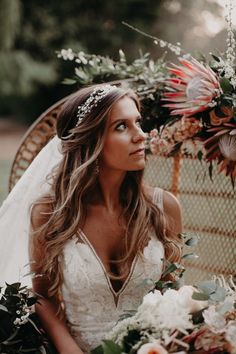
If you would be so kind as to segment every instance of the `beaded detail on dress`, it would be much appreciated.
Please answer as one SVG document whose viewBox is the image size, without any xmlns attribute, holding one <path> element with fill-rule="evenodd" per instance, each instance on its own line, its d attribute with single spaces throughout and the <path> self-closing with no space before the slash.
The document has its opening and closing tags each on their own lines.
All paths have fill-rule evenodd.
<svg viewBox="0 0 236 354">
<path fill-rule="evenodd" d="M 62 291 L 68 323 L 71 333 L 81 349 L 85 353 L 89 353 L 89 351 L 101 343 L 101 341 L 117 322 L 122 314 L 131 310 L 135 310 L 150 287 L 145 280 L 151 279 L 156 281 L 160 279 L 162 271 L 162 260 L 164 256 L 164 249 L 162 243 L 156 239 L 152 234 L 148 243 L 144 249 L 142 257 L 137 255 L 134 259 L 128 276 L 122 287 L 117 292 L 113 288 L 111 282 L 107 274 L 104 266 L 84 233 L 81 230 L 80 235 L 82 242 L 78 242 L 76 238 L 68 241 L 64 247 L 63 256 L 63 269 L 64 281 L 62 287 Z M 156 188 L 154 194 L 153 201 L 163 210 L 163 190 Z"/>
</svg>

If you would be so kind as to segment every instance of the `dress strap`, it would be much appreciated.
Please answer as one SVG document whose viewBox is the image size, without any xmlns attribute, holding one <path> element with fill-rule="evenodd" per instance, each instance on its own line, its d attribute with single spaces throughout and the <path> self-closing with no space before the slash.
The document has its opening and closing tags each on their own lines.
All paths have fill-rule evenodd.
<svg viewBox="0 0 236 354">
<path fill-rule="evenodd" d="M 153 203 L 159 207 L 159 208 L 162 212 L 164 211 L 163 198 L 163 194 L 164 190 L 158 187 L 155 187 L 153 195 Z"/>
</svg>

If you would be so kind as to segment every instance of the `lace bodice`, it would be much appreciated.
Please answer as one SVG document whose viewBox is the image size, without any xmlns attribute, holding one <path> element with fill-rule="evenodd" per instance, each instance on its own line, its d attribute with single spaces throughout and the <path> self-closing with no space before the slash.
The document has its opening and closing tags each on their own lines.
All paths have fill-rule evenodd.
<svg viewBox="0 0 236 354">
<path fill-rule="evenodd" d="M 150 239 L 141 256 L 136 256 L 133 260 L 129 274 L 126 280 L 120 290 L 116 292 L 113 288 L 104 266 L 93 247 L 84 233 L 80 230 L 80 237 L 83 242 L 78 242 L 77 238 L 72 239 L 67 242 L 64 248 L 63 255 L 63 267 L 64 281 L 62 286 L 62 290 L 65 306 L 65 310 L 70 330 L 72 335 L 84 353 L 89 353 L 89 351 L 98 345 L 108 332 L 112 329 L 119 319 L 126 311 L 135 310 L 150 287 L 145 280 L 148 279 L 158 280 L 162 272 L 162 260 L 164 256 L 164 249 L 162 243 L 156 239 L 155 235 L 150 235 Z M 155 189 L 154 198 L 155 203 L 162 209 L 163 208 L 162 195 L 163 190 Z"/>
</svg>

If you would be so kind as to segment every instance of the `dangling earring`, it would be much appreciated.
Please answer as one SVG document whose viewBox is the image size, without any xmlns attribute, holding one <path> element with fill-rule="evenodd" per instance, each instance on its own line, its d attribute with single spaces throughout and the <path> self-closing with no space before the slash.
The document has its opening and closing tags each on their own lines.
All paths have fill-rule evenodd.
<svg viewBox="0 0 236 354">
<path fill-rule="evenodd" d="M 94 173 L 95 175 L 99 175 L 99 164 L 98 157 L 95 161 L 95 168 Z"/>
</svg>

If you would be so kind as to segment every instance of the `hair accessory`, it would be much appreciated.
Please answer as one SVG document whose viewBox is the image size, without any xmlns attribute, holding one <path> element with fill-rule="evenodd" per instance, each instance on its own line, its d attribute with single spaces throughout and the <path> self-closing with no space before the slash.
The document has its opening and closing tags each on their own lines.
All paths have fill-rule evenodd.
<svg viewBox="0 0 236 354">
<path fill-rule="evenodd" d="M 78 107 L 77 116 L 78 120 L 76 124 L 76 128 L 78 125 L 83 119 L 87 114 L 91 112 L 93 106 L 97 106 L 98 102 L 102 100 L 107 94 L 115 88 L 116 88 L 116 86 L 108 85 L 104 85 L 102 86 L 98 86 L 94 88 L 94 89 L 88 98 L 85 102 L 85 103 L 79 106 Z"/>
</svg>

